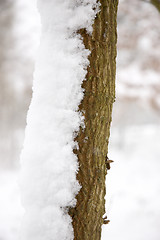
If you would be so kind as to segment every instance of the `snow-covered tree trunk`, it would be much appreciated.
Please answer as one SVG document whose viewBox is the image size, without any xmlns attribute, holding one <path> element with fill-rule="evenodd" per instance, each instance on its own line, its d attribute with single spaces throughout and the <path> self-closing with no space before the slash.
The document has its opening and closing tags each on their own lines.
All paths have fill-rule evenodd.
<svg viewBox="0 0 160 240">
<path fill-rule="evenodd" d="M 97 16 L 93 25 L 93 30 L 92 35 L 88 34 L 84 28 L 79 31 L 83 38 L 85 47 L 91 51 L 91 55 L 89 57 L 90 64 L 88 67 L 86 81 L 83 82 L 82 86 L 85 90 L 84 97 L 79 107 L 79 111 L 83 112 L 85 127 L 85 129 L 81 128 L 75 140 L 78 142 L 79 148 L 74 150 L 74 153 L 78 155 L 79 165 L 80 166 L 77 178 L 82 187 L 76 198 L 77 198 L 77 203 L 75 208 L 70 210 L 70 215 L 72 216 L 75 236 L 74 240 L 99 240 L 101 237 L 101 225 L 106 222 L 104 218 L 105 210 L 105 178 L 109 165 L 107 162 L 108 144 L 110 132 L 110 127 L 112 116 L 112 106 L 115 99 L 115 86 L 116 56 L 116 50 L 117 34 L 116 29 L 117 25 L 116 21 L 117 15 L 117 7 L 118 1 L 114 0 L 100 0 L 101 4 L 100 11 Z"/>
<path fill-rule="evenodd" d="M 38 7 L 40 12 L 42 25 L 41 43 L 36 62 L 33 86 L 33 95 L 28 114 L 24 146 L 21 157 L 22 168 L 21 176 L 22 201 L 26 211 L 22 226 L 22 240 L 71 240 L 75 239 L 96 240 L 100 239 L 102 223 L 107 222 L 102 218 L 105 212 L 105 176 L 109 165 L 107 158 L 107 152 L 112 110 L 112 105 L 115 99 L 115 69 L 116 47 L 116 26 L 117 0 L 65 0 L 38 0 Z"/>
</svg>

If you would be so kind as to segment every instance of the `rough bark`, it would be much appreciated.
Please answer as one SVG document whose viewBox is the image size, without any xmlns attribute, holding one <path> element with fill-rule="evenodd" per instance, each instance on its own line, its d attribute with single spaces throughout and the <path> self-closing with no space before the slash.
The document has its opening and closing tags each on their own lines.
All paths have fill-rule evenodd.
<svg viewBox="0 0 160 240">
<path fill-rule="evenodd" d="M 79 32 L 82 36 L 86 48 L 90 50 L 91 54 L 89 58 L 90 64 L 86 78 L 82 85 L 85 91 L 84 97 L 79 107 L 79 111 L 81 111 L 85 118 L 85 128 L 80 130 L 74 141 L 78 141 L 79 149 L 74 149 L 74 153 L 77 154 L 79 162 L 79 171 L 77 175 L 77 178 L 82 187 L 77 197 L 77 204 L 75 208 L 68 211 L 73 220 L 74 236 L 74 240 L 97 240 L 101 239 L 101 228 L 103 223 L 107 223 L 103 217 L 105 213 L 105 195 L 106 191 L 105 186 L 105 179 L 107 172 L 107 166 L 109 169 L 109 163 L 107 162 L 108 145 L 110 133 L 110 126 L 112 118 L 112 106 L 115 99 L 115 82 L 116 60 L 116 47 L 117 37 L 116 26 L 117 10 L 118 0 L 100 0 L 101 6 L 100 11 L 97 15 L 93 27 L 93 31 L 92 35 L 87 34 L 86 29 L 81 29 Z"/>
</svg>

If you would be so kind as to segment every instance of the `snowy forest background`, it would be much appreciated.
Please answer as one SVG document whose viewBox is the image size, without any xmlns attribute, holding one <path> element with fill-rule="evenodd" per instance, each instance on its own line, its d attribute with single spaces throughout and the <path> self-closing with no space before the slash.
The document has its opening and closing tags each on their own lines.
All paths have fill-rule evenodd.
<svg viewBox="0 0 160 240">
<path fill-rule="evenodd" d="M 129 240 L 160 240 L 160 179 L 159 175 L 160 167 L 160 152 L 159 148 L 160 140 L 160 46 L 160 15 L 156 9 L 150 4 L 144 1 L 136 0 L 121 0 L 119 4 L 118 21 L 118 43 L 116 101 L 114 105 L 114 109 L 109 150 L 109 157 L 115 161 L 106 179 L 107 188 L 106 207 L 108 217 L 111 221 L 109 225 L 103 227 L 102 239 L 114 240 L 118 239 Z M 23 142 L 27 111 L 31 98 L 32 76 L 34 65 L 34 61 L 39 41 L 40 31 L 40 23 L 38 14 L 36 10 L 35 0 L 0 0 L 0 113 L 0 227 L 0 240 L 17 240 L 23 210 L 21 206 L 19 188 L 17 182 L 20 164 L 19 157 Z"/>
</svg>

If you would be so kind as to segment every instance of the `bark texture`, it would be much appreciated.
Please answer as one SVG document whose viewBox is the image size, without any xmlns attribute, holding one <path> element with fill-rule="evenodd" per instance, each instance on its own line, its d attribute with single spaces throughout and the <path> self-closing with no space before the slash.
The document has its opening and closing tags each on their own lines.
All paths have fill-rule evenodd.
<svg viewBox="0 0 160 240">
<path fill-rule="evenodd" d="M 88 35 L 85 29 L 81 29 L 79 32 L 82 36 L 86 48 L 90 50 L 91 54 L 89 58 L 90 64 L 86 78 L 82 85 L 85 91 L 84 97 L 79 107 L 79 111 L 81 111 L 85 118 L 85 129 L 80 128 L 80 130 L 75 140 L 79 145 L 79 149 L 74 149 L 74 153 L 77 154 L 79 162 L 79 171 L 77 175 L 77 178 L 82 187 L 77 197 L 77 203 L 76 207 L 69 210 L 69 213 L 73 219 L 74 237 L 75 240 L 101 240 L 101 229 L 102 225 L 106 221 L 102 218 L 105 213 L 105 199 L 104 199 L 106 191 L 105 186 L 105 179 L 107 172 L 106 167 L 110 165 L 106 163 L 110 130 L 110 126 L 112 118 L 112 106 L 115 99 L 115 83 L 116 61 L 117 24 L 116 20 L 117 16 L 117 10 L 118 0 L 101 0 L 100 12 L 98 13 L 93 26 L 93 31 L 92 35 Z"/>
</svg>

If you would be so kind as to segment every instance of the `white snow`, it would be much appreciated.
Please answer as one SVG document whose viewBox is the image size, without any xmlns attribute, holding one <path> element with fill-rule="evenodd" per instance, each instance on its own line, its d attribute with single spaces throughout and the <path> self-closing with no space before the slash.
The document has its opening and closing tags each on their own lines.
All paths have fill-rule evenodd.
<svg viewBox="0 0 160 240">
<path fill-rule="evenodd" d="M 123 42 L 125 46 L 119 46 L 117 77 L 117 100 L 114 107 L 115 111 L 111 131 L 111 136 L 109 150 L 109 157 L 114 160 L 106 180 L 107 191 L 106 202 L 107 215 L 111 222 L 103 227 L 102 239 L 117 240 L 117 239 L 130 240 L 160 240 L 159 224 L 160 220 L 160 177 L 159 179 L 160 166 L 159 161 L 160 157 L 159 144 L 160 140 L 159 113 L 159 108 L 155 110 L 153 105 L 149 105 L 149 98 L 152 98 L 160 107 L 159 88 L 159 65 L 156 59 L 159 58 L 159 35 L 160 31 L 159 24 L 160 16 L 157 10 L 151 5 L 147 4 L 143 1 L 121 0 L 119 4 L 119 15 L 124 18 L 118 23 L 120 31 L 119 32 L 118 42 Z M 16 180 L 18 172 L 13 169 L 9 171 L 3 168 L 2 163 L 4 163 L 5 154 L 2 154 L 8 145 L 3 134 L 1 134 L 4 144 L 3 150 L 0 155 L 0 240 L 19 240 L 18 233 L 23 212 L 20 202 L 20 195 Z M 29 58 L 34 57 L 38 39 L 38 29 L 35 25 L 39 24 L 35 11 L 34 0 L 13 0 L 19 2 L 16 9 L 17 21 L 17 26 L 16 30 L 17 38 L 21 35 L 18 41 L 19 49 L 18 54 L 23 54 Z M 19 128 L 19 124 L 17 123 L 18 129 L 12 145 L 13 150 L 17 145 L 20 149 L 21 135 Z M 18 75 L 23 75 L 24 67 L 28 73 L 28 66 L 26 60 L 21 63 L 18 68 L 14 67 Z M 147 68 L 143 62 L 154 59 L 158 67 L 153 68 L 154 64 Z M 9 159 L 13 165 L 15 158 L 12 151 L 8 149 Z M 20 80 L 25 85 L 30 83 L 30 78 L 22 78 L 21 76 Z M 139 36 L 137 41 L 129 47 L 128 44 L 132 43 L 137 31 Z M 11 83 L 20 86 L 15 76 Z M 16 96 L 23 95 L 21 87 Z M 22 97 L 20 101 L 26 101 L 25 95 Z M 32 183 L 28 181 L 27 188 L 29 188 Z M 43 214 L 43 222 L 48 215 Z M 133 99 L 140 98 L 140 102 Z M 148 43 L 144 38 L 149 38 Z M 41 219 L 36 222 L 38 225 Z M 128 4 L 133 7 L 128 8 Z M 9 72 L 13 76 L 13 71 Z M 10 135 L 9 130 L 6 134 Z M 6 116 L 6 122 L 9 120 Z M 151 43 L 152 47 L 148 47 Z M 40 191 L 39 188 L 35 191 Z M 154 111 L 158 113 L 155 115 Z"/>
<path fill-rule="evenodd" d="M 159 203 L 160 195 L 160 180 L 159 176 L 160 164 L 160 153 L 159 149 L 160 135 L 160 127 L 152 125 L 144 125 L 142 126 L 123 127 L 121 131 L 116 128 L 111 130 L 110 148 L 111 158 L 115 161 L 112 165 L 108 177 L 107 175 L 106 184 L 107 188 L 106 201 L 107 216 L 111 221 L 107 226 L 103 226 L 102 239 L 118 240 L 154 240 L 160 239 L 159 223 L 160 221 L 160 207 Z"/>
<path fill-rule="evenodd" d="M 3 240 L 17 240 L 18 238 L 19 231 L 22 215 L 24 212 L 21 205 L 20 198 L 20 194 L 17 180 L 18 176 L 18 171 L 14 171 L 4 170 L 1 169 L 0 174 L 0 239 Z"/>
<path fill-rule="evenodd" d="M 146 125 L 142 126 L 130 126 L 122 129 L 112 128 L 110 143 L 110 152 L 109 157 L 115 161 L 112 164 L 111 169 L 106 178 L 107 193 L 106 200 L 106 207 L 108 219 L 112 221 L 107 225 L 103 225 L 102 240 L 114 240 L 118 239 L 122 240 L 159 240 L 160 236 L 159 228 L 160 216 L 160 207 L 159 203 L 160 199 L 160 180 L 159 176 L 160 164 L 159 160 L 160 158 L 159 144 L 160 140 L 160 127 L 153 125 Z M 20 222 L 23 212 L 20 202 L 20 193 L 19 193 L 16 181 L 17 177 L 17 171 L 7 171 L 5 170 L 0 172 L 0 239 L 7 240 L 17 240 Z M 38 225 L 41 219 L 37 221 Z"/>
<path fill-rule="evenodd" d="M 22 228 L 21 239 L 26 240 L 62 239 L 67 240 L 73 239 L 73 232 L 71 220 L 66 210 L 70 206 L 75 206 L 76 201 L 75 196 L 78 192 L 80 188 L 79 184 L 76 179 L 76 173 L 78 169 L 77 157 L 73 153 L 74 144 L 74 134 L 83 123 L 83 119 L 81 115 L 78 111 L 78 106 L 83 96 L 82 82 L 85 78 L 86 73 L 86 69 L 89 64 L 88 57 L 89 51 L 85 49 L 81 37 L 77 34 L 77 30 L 81 28 L 86 28 L 89 33 L 92 31 L 92 24 L 98 10 L 98 6 L 96 0 L 84 1 L 63 0 L 47 1 L 38 0 L 38 7 L 40 12 L 42 25 L 41 42 L 37 58 L 34 77 L 33 88 L 33 95 L 27 118 L 27 126 L 25 136 L 24 147 L 21 157 L 22 168 L 21 173 L 21 179 L 22 201 L 26 211 L 23 221 Z"/>
</svg>

